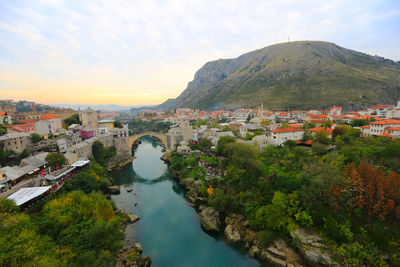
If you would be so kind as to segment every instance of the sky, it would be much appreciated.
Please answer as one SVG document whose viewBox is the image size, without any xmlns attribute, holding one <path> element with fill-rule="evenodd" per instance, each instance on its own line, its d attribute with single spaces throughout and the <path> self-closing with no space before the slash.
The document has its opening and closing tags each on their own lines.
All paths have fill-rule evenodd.
<svg viewBox="0 0 400 267">
<path fill-rule="evenodd" d="M 66 1 L 44 0 L 0 0 L 0 99 L 31 100 L 39 103 L 144 105 L 161 103 L 167 99 L 177 97 L 194 77 L 195 72 L 207 62 L 222 58 L 233 58 L 247 52 L 277 43 L 298 40 L 317 40 L 333 42 L 343 47 L 400 61 L 400 1 L 348 0 L 323 1 L 319 0 L 247 0 L 124 0 L 70 0 Z"/>
</svg>

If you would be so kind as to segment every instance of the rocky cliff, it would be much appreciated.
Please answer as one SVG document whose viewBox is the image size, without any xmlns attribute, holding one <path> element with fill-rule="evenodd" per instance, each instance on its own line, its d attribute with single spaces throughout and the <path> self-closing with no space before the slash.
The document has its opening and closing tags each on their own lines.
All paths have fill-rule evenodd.
<svg viewBox="0 0 400 267">
<path fill-rule="evenodd" d="M 373 56 L 341 47 L 332 43 L 316 41 L 302 41 L 273 45 L 240 56 L 234 59 L 222 59 L 206 63 L 202 68 L 197 71 L 194 78 L 177 99 L 169 99 L 159 107 L 164 108 L 173 108 L 186 107 L 208 109 L 231 109 L 241 107 L 253 107 L 263 102 L 265 107 L 272 109 L 305 109 L 330 107 L 334 105 L 341 105 L 348 109 L 364 107 L 372 104 L 387 103 L 393 103 L 400 98 L 400 63 L 377 56 Z"/>
</svg>

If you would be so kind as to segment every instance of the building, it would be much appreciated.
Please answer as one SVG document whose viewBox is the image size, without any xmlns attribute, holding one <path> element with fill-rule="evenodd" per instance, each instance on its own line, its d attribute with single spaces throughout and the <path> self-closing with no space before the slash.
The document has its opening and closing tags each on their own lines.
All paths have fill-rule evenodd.
<svg viewBox="0 0 400 267">
<path fill-rule="evenodd" d="M 90 107 L 82 111 L 79 111 L 79 118 L 83 126 L 87 126 L 90 128 L 97 128 L 97 112 L 93 110 Z"/>
<path fill-rule="evenodd" d="M 89 139 L 95 136 L 95 129 L 91 128 L 87 126 L 80 130 L 80 134 L 82 142 L 83 141 Z"/>
<path fill-rule="evenodd" d="M 274 145 L 276 145 L 281 146 L 284 142 L 288 140 L 293 140 L 295 141 L 303 139 L 304 131 L 302 128 L 277 128 L 272 131 L 272 133 L 270 143 Z"/>
<path fill-rule="evenodd" d="M 400 120 L 388 119 L 384 120 L 381 120 L 373 122 L 370 125 L 369 134 L 378 136 L 388 132 L 390 128 L 395 128 L 400 127 Z"/>
<path fill-rule="evenodd" d="M 5 112 L 0 112 L 0 124 L 12 124 L 13 122 L 13 115 L 9 114 L 11 113 Z"/>
<path fill-rule="evenodd" d="M 62 125 L 61 118 L 52 114 L 47 114 L 42 116 L 41 116 L 38 121 L 35 122 L 35 132 L 42 136 L 43 136 L 46 140 L 49 135 L 53 135 L 57 133 L 57 130 L 62 128 Z"/>
<path fill-rule="evenodd" d="M 97 122 L 99 130 L 100 129 L 106 129 L 106 131 L 110 131 L 110 130 L 114 129 L 114 124 L 115 120 L 107 119 L 102 120 Z"/>
<path fill-rule="evenodd" d="M 38 154 L 22 159 L 21 162 L 20 166 L 23 167 L 29 165 L 33 166 L 40 169 L 44 167 L 46 164 L 46 156 L 50 153 L 46 152 L 43 152 Z"/>
<path fill-rule="evenodd" d="M 317 132 L 325 131 L 329 138 L 332 138 L 333 129 L 328 127 L 315 127 L 317 128 L 311 128 L 307 130 L 315 135 Z"/>
<path fill-rule="evenodd" d="M 0 105 L 0 112 L 3 112 L 12 114 L 16 113 L 16 106 L 14 105 Z"/>
<path fill-rule="evenodd" d="M 269 139 L 265 134 L 261 135 L 254 136 L 252 140 L 256 142 L 257 146 L 261 149 L 267 146 L 268 146 L 270 140 Z"/>
<path fill-rule="evenodd" d="M 394 107 L 394 105 L 376 105 L 374 106 L 373 106 L 368 109 L 370 113 L 370 115 L 374 115 L 380 118 L 388 118 L 387 115 L 388 111 L 392 110 Z"/>
<path fill-rule="evenodd" d="M 25 133 L 8 133 L 8 134 L 1 136 L 0 137 L 0 144 L 1 142 L 4 146 L 5 151 L 6 150 L 10 150 L 18 154 L 22 153 L 26 148 L 28 143 L 29 137 L 29 135 Z"/>
<path fill-rule="evenodd" d="M 7 125 L 6 127 L 8 132 L 11 133 L 16 132 L 20 132 L 31 133 L 35 131 L 35 123 L 23 123 L 25 124 Z"/>
</svg>

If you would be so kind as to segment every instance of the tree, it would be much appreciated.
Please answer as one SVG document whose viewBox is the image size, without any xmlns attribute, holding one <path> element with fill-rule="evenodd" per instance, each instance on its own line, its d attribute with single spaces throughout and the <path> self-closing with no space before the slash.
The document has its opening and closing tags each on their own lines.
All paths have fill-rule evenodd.
<svg viewBox="0 0 400 267">
<path fill-rule="evenodd" d="M 77 113 L 72 114 L 69 118 L 68 118 L 63 121 L 67 126 L 67 127 L 73 124 L 81 124 L 79 117 L 79 114 Z"/>
<path fill-rule="evenodd" d="M 314 138 L 315 142 L 317 142 L 323 144 L 329 144 L 330 140 L 329 136 L 328 138 L 328 133 L 324 130 L 320 130 L 318 131 L 314 134 Z"/>
<path fill-rule="evenodd" d="M 0 136 L 1 136 L 7 133 L 7 128 L 2 124 L 0 124 Z"/>
<path fill-rule="evenodd" d="M 332 123 L 332 121 L 328 120 L 326 121 L 325 121 L 320 125 L 323 127 L 331 127 Z"/>
<path fill-rule="evenodd" d="M 59 168 L 66 162 L 66 159 L 64 155 L 59 153 L 50 153 L 46 156 L 45 160 L 49 166 L 53 167 L 53 168 L 57 166 L 57 163 Z"/>
<path fill-rule="evenodd" d="M 217 148 L 218 154 L 219 154 L 226 157 L 227 156 L 227 152 L 226 149 L 229 144 L 234 143 L 236 142 L 236 138 L 235 138 L 231 136 L 223 136 L 219 138 L 216 148 Z"/>
<path fill-rule="evenodd" d="M 115 121 L 114 122 L 114 127 L 119 128 L 123 128 L 123 126 L 121 122 L 117 120 Z"/>
<path fill-rule="evenodd" d="M 42 136 L 40 136 L 40 135 L 36 133 L 32 133 L 31 135 L 30 133 L 30 138 L 33 144 L 37 144 L 39 142 L 43 140 Z"/>
<path fill-rule="evenodd" d="M 99 141 L 95 141 L 92 145 L 92 152 L 93 156 L 95 159 L 99 164 L 104 166 L 106 162 L 105 158 L 106 154 L 106 151 L 103 144 Z"/>
<path fill-rule="evenodd" d="M 327 146 L 325 144 L 319 143 L 314 143 L 311 148 L 312 152 L 313 152 L 318 155 L 320 156 L 326 154 L 328 150 L 327 151 Z"/>
<path fill-rule="evenodd" d="M 210 139 L 206 138 L 201 139 L 198 143 L 198 146 L 201 151 L 206 151 L 204 152 L 210 151 L 211 147 L 212 147 L 212 143 Z"/>
<path fill-rule="evenodd" d="M 310 128 L 315 128 L 316 125 L 314 123 L 308 122 L 306 122 L 304 123 L 302 128 L 305 130 L 312 129 Z"/>
<path fill-rule="evenodd" d="M 262 120 L 260 124 L 263 126 L 267 126 L 271 124 L 271 122 L 267 120 Z"/>
</svg>

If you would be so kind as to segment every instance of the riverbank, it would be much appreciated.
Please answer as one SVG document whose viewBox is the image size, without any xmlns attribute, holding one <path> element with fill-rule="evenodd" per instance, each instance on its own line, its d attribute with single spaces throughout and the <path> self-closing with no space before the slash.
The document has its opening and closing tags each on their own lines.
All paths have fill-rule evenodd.
<svg viewBox="0 0 400 267">
<path fill-rule="evenodd" d="M 201 226 L 206 232 L 213 233 L 219 233 L 223 231 L 226 242 L 231 245 L 238 246 L 247 251 L 249 255 L 264 264 L 266 263 L 278 266 L 291 266 L 295 267 L 303 266 L 304 262 L 301 258 L 283 239 L 279 238 L 275 240 L 268 246 L 264 246 L 257 240 L 257 233 L 249 228 L 249 223 L 242 214 L 235 213 L 227 214 L 222 214 L 208 205 L 206 196 L 205 198 L 203 188 L 207 186 L 201 181 L 190 178 L 180 179 L 178 175 L 171 169 L 172 177 L 183 187 L 187 190 L 186 198 L 199 215 L 201 219 Z M 171 161 L 169 157 L 161 157 L 170 167 Z"/>
</svg>

